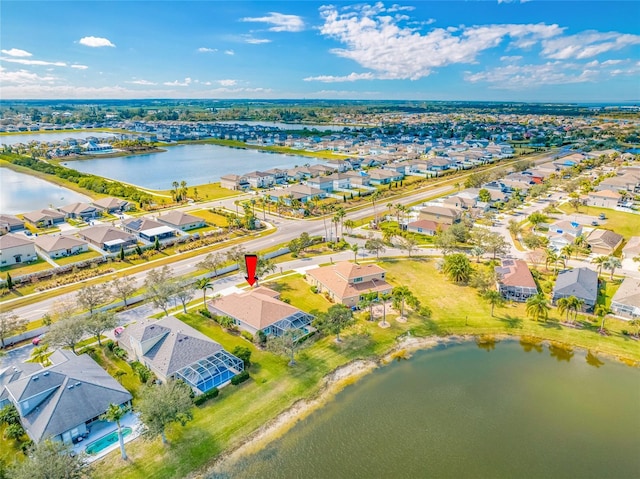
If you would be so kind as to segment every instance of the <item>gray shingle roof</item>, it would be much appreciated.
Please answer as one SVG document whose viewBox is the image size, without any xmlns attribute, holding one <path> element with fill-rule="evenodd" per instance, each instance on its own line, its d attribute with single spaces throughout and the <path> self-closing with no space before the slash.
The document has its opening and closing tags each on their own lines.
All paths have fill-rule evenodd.
<svg viewBox="0 0 640 479">
<path fill-rule="evenodd" d="M 553 292 L 553 297 L 562 297 L 575 296 L 581 299 L 589 300 L 593 302 L 597 301 L 598 289 L 598 273 L 588 268 L 575 268 L 575 269 L 559 272 Z"/>
</svg>

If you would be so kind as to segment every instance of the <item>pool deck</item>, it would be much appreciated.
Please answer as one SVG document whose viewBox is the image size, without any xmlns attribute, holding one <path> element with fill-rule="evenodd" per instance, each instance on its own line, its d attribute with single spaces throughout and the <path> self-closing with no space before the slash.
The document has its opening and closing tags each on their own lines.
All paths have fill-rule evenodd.
<svg viewBox="0 0 640 479">
<path fill-rule="evenodd" d="M 96 421 L 91 426 L 90 435 L 81 442 L 73 445 L 72 451 L 76 454 L 85 452 L 86 447 L 93 442 L 117 430 L 117 427 L 115 423 L 104 421 Z M 124 416 L 120 422 L 122 428 L 129 426 L 132 430 L 131 434 L 125 436 L 124 440 L 125 444 L 131 441 L 139 436 L 142 430 L 142 425 L 136 414 L 130 412 Z M 119 440 L 96 454 L 86 455 L 86 462 L 91 463 L 101 458 L 115 450 L 119 450 Z"/>
</svg>

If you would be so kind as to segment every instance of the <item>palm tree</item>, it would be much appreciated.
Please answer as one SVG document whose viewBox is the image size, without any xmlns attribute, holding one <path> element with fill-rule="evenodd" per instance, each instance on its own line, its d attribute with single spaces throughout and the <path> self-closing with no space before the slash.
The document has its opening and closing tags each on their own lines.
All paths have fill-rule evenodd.
<svg viewBox="0 0 640 479">
<path fill-rule="evenodd" d="M 575 248 L 571 245 L 567 244 L 562 248 L 561 253 L 561 254 L 563 258 L 564 267 L 566 268 L 566 263 L 567 259 L 570 259 L 575 250 Z"/>
<path fill-rule="evenodd" d="M 597 265 L 598 269 L 598 275 L 600 275 L 602 271 L 602 269 L 605 265 L 607 262 L 608 257 L 606 256 L 598 256 L 592 260 L 592 263 Z"/>
<path fill-rule="evenodd" d="M 569 315 L 571 308 L 571 302 L 569 297 L 562 297 L 556 301 L 556 303 L 558 311 L 561 315 L 566 313 L 566 321 L 568 324 L 569 320 Z"/>
<path fill-rule="evenodd" d="M 415 311 L 419 306 L 419 301 L 412 293 L 407 286 L 399 286 L 392 289 L 393 305 L 395 309 L 400 309 L 401 318 L 404 318 L 405 306 L 408 303 Z"/>
<path fill-rule="evenodd" d="M 354 255 L 354 263 L 357 264 L 358 264 L 357 260 L 357 256 L 359 249 L 359 247 L 357 243 L 353 243 L 352 245 L 351 243 L 350 249 L 353 251 Z"/>
<path fill-rule="evenodd" d="M 610 281 L 612 281 L 615 270 L 622 267 L 621 261 L 617 258 L 613 256 L 608 256 L 604 266 L 605 269 L 609 269 L 611 272 L 610 277 Z"/>
<path fill-rule="evenodd" d="M 41 344 L 32 350 L 31 354 L 30 359 L 41 364 L 44 368 L 52 364 L 48 358 L 50 354 L 48 352 L 49 348 L 49 344 Z"/>
<path fill-rule="evenodd" d="M 371 322 L 373 319 L 373 309 L 374 299 L 372 293 L 368 293 L 361 296 L 358 304 L 358 308 L 363 309 L 368 309 L 370 314 L 369 319 Z"/>
<path fill-rule="evenodd" d="M 202 290 L 203 294 L 203 306 L 206 310 L 206 291 L 209 289 L 213 289 L 213 285 L 209 278 L 204 277 L 195 281 L 195 288 L 198 289 Z"/>
<path fill-rule="evenodd" d="M 554 264 L 554 271 L 557 271 L 557 264 L 559 257 L 553 249 L 549 248 L 545 250 L 546 257 L 545 266 L 548 271 L 549 269 L 549 264 L 552 263 Z"/>
<path fill-rule="evenodd" d="M 372 203 L 372 206 L 374 210 L 374 221 L 375 227 L 377 230 L 378 226 L 378 217 L 376 207 L 376 201 L 381 197 L 381 193 L 380 190 L 376 190 L 375 192 L 371 194 L 370 199 Z"/>
<path fill-rule="evenodd" d="M 476 257 L 476 262 L 479 263 L 480 259 L 480 258 L 485 252 L 484 248 L 483 247 L 477 245 L 472 247 L 471 251 L 470 251 L 472 255 Z"/>
<path fill-rule="evenodd" d="M 127 460 L 128 458 L 125 450 L 124 443 L 120 421 L 129 411 L 128 407 L 124 407 L 114 404 L 110 404 L 107 410 L 101 417 L 101 419 L 111 422 L 115 422 L 117 426 L 118 435 L 121 454 L 122 460 Z"/>
<path fill-rule="evenodd" d="M 391 294 L 387 293 L 383 293 L 380 297 L 382 302 L 383 308 L 383 317 L 382 326 L 386 326 L 387 325 L 386 320 L 386 305 L 388 300 L 392 298 Z"/>
<path fill-rule="evenodd" d="M 356 225 L 355 221 L 350 219 L 344 220 L 343 227 L 346 228 L 348 233 L 351 233 Z"/>
<path fill-rule="evenodd" d="M 610 313 L 610 310 L 604 305 L 600 304 L 595 307 L 594 313 L 600 318 L 601 318 L 601 325 L 599 331 L 599 332 L 604 333 L 605 331 L 604 327 L 605 323 L 606 316 Z"/>
<path fill-rule="evenodd" d="M 543 293 L 539 293 L 528 298 L 526 302 L 526 314 L 532 318 L 533 320 L 538 321 L 542 318 L 546 322 L 548 318 L 549 306 L 546 297 Z"/>
<path fill-rule="evenodd" d="M 576 321 L 578 312 L 581 311 L 585 303 L 585 300 L 571 295 L 570 300 L 571 301 L 570 305 L 574 312 L 574 321 Z"/>
<path fill-rule="evenodd" d="M 629 325 L 636 328 L 636 331 L 634 335 L 637 339 L 640 335 L 640 319 L 636 318 L 629 321 Z"/>
<path fill-rule="evenodd" d="M 491 317 L 494 317 L 494 309 L 497 305 L 499 307 L 505 304 L 505 300 L 502 295 L 498 291 L 494 290 L 488 290 L 484 293 L 483 297 L 491 306 Z"/>
</svg>

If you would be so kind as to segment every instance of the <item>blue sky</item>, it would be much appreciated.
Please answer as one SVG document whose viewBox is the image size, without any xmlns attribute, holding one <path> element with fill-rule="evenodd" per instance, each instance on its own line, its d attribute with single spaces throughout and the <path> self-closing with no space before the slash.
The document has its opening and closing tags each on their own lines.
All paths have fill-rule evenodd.
<svg viewBox="0 0 640 479">
<path fill-rule="evenodd" d="M 264 1 L 48 1 L 44 2 L 2 0 L 0 41 L 0 98 L 20 98 L 295 98 L 619 102 L 640 100 L 640 1 L 422 1 L 366 3 L 299 1 L 272 2 Z"/>
</svg>

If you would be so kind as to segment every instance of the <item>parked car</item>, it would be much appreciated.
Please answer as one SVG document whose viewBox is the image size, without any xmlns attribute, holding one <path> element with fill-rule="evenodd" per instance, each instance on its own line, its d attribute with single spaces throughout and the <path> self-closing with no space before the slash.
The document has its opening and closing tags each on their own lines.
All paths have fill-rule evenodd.
<svg viewBox="0 0 640 479">
<path fill-rule="evenodd" d="M 592 221 L 591 224 L 593 226 L 599 226 L 599 225 L 598 221 Z"/>
<path fill-rule="evenodd" d="M 600 221 L 601 220 L 605 220 L 606 219 L 606 215 L 603 213 L 602 212 L 599 216 Z"/>
<path fill-rule="evenodd" d="M 120 326 L 119 326 L 114 329 L 114 334 L 115 336 L 119 336 L 124 330 L 124 327 Z"/>
<path fill-rule="evenodd" d="M 41 342 L 44 337 L 45 337 L 45 333 L 42 334 L 32 339 L 32 343 L 34 346 L 38 346 Z"/>
</svg>

